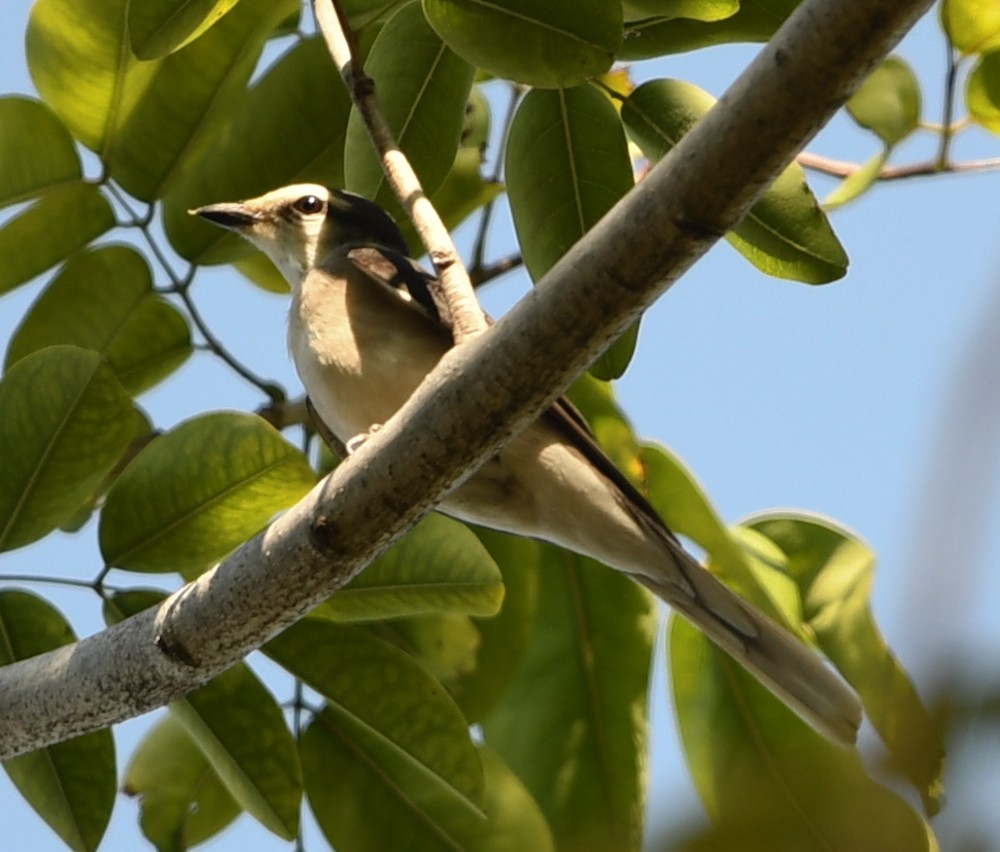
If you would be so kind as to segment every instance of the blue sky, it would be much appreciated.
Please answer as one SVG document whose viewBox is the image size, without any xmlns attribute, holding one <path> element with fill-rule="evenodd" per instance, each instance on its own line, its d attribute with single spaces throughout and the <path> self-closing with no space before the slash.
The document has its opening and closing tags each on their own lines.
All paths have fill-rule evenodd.
<svg viewBox="0 0 1000 852">
<path fill-rule="evenodd" d="M 647 313 L 634 364 L 617 386 L 621 402 L 641 436 L 669 444 L 694 471 L 728 521 L 765 509 L 791 507 L 823 513 L 853 528 L 872 545 L 880 559 L 873 604 L 883 631 L 926 695 L 945 673 L 991 680 L 1000 645 L 1000 621 L 994 617 L 1000 549 L 997 498 L 1000 421 L 1000 243 L 997 239 L 1000 174 L 924 178 L 882 186 L 833 216 L 833 223 L 852 260 L 848 277 L 832 285 L 813 287 L 764 277 L 721 243 Z M 195 295 L 215 330 L 246 362 L 292 387 L 298 386 L 284 352 L 284 300 L 247 287 L 235 274 L 220 272 L 199 281 Z M 208 408 L 254 408 L 257 395 L 202 355 L 179 375 L 141 400 L 159 425 L 169 425 Z M 663 683 L 657 685 L 650 811 L 654 824 L 698 806 L 684 769 Z M 61 536 L 0 557 L 0 573 L 94 576 L 99 566 L 92 527 L 76 537 Z M 996 807 L 986 796 L 997 787 L 995 747 L 979 739 L 951 759 L 976 751 L 975 772 L 953 780 L 949 808 L 937 824 L 943 834 L 975 813 L 1000 846 L 1000 820 L 986 816 Z M 636 77 L 674 76 L 693 81 L 718 96 L 756 49 L 741 47 L 671 58 L 636 68 Z M 924 89 L 925 119 L 939 119 L 945 48 L 935 20 L 927 18 L 899 51 L 915 67 Z M 0 93 L 32 93 L 22 50 L 28 0 L 6 0 L 0 23 Z M 0 807 L 10 848 L 59 849 L 58 842 L 0 775 Z M 865 160 L 875 149 L 875 141 L 840 116 L 809 149 L 842 159 Z M 43 588 L 84 635 L 100 628 L 95 598 L 79 590 Z M 261 852 L 290 848 L 244 818 L 207 849 L 230 849 L 241 843 Z M 137 848 L 136 807 L 121 799 L 103 849 Z M 0 300 L 0 340 L 5 341 L 43 282 L 37 281 Z M 1000 155 L 1000 139 L 975 131 L 961 137 L 955 150 L 960 159 Z M 485 291 L 487 309 L 500 313 L 527 286 L 524 278 L 510 276 Z M 141 718 L 118 728 L 119 760 L 123 763 L 148 722 Z M 894 154 L 899 163 L 930 156 L 934 141 L 927 134 Z M 497 257 L 512 247 L 511 230 L 502 216 L 490 247 Z M 816 178 L 812 183 L 822 197 L 833 184 Z M 468 248 L 468 230 L 458 240 Z"/>
</svg>

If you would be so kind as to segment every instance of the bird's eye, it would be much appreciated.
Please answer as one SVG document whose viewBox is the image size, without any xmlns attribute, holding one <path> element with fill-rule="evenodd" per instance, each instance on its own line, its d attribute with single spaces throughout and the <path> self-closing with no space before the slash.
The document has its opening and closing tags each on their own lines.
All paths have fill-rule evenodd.
<svg viewBox="0 0 1000 852">
<path fill-rule="evenodd" d="M 294 202 L 293 207 L 297 212 L 306 215 L 313 215 L 321 212 L 324 208 L 324 202 L 318 197 L 314 195 L 308 195 L 300 198 Z"/>
</svg>

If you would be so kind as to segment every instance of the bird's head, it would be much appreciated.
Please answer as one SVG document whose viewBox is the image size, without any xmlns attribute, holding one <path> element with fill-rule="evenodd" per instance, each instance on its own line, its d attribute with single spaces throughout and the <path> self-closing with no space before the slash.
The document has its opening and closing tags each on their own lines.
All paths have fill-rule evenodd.
<svg viewBox="0 0 1000 852">
<path fill-rule="evenodd" d="M 315 184 L 296 184 L 277 189 L 249 200 L 211 204 L 189 211 L 217 225 L 240 234 L 269 256 L 294 289 L 309 271 L 323 264 L 334 251 L 347 244 L 377 245 L 407 255 L 408 247 L 399 229 L 389 215 L 378 205 L 356 194 Z"/>
</svg>

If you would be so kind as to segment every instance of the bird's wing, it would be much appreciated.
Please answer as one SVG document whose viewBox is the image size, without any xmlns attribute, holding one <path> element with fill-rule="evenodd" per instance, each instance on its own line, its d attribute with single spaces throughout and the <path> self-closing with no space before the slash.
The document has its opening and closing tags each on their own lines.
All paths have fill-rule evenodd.
<svg viewBox="0 0 1000 852">
<path fill-rule="evenodd" d="M 412 259 L 384 247 L 366 246 L 360 245 L 346 249 L 348 258 L 373 281 L 384 287 L 390 288 L 396 296 L 432 321 L 453 338 L 451 316 L 437 278 Z M 642 525 L 669 539 L 674 543 L 679 543 L 656 511 L 636 487 L 618 468 L 598 445 L 594 435 L 582 414 L 566 397 L 559 397 L 542 416 L 595 467 L 600 471 L 619 493 L 623 503 Z"/>
</svg>

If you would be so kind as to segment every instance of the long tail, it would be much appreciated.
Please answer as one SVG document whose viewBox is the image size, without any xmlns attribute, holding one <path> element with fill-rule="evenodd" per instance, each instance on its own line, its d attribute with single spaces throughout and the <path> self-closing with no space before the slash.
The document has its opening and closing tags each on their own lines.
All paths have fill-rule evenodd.
<svg viewBox="0 0 1000 852">
<path fill-rule="evenodd" d="M 674 541 L 666 541 L 678 571 L 688 583 L 686 589 L 680 584 L 636 574 L 634 578 L 666 602 L 742 665 L 777 696 L 817 730 L 838 743 L 853 747 L 862 717 L 862 707 L 854 691 L 811 649 L 732 591 L 701 566 Z"/>
</svg>

